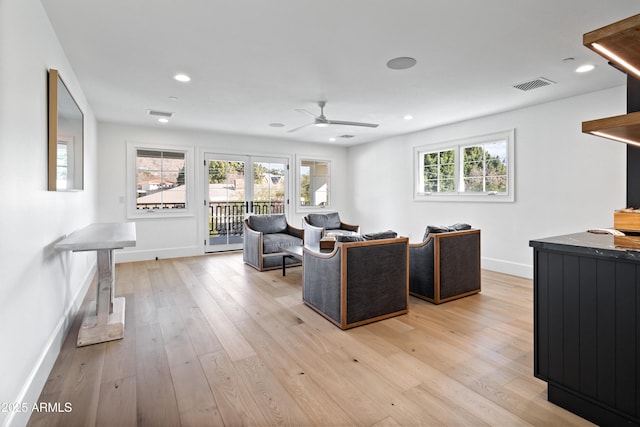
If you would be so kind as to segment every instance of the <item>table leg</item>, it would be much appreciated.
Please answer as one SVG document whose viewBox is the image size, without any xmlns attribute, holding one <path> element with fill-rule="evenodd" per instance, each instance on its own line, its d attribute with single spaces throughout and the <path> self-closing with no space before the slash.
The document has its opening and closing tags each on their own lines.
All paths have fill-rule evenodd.
<svg viewBox="0 0 640 427">
<path fill-rule="evenodd" d="M 97 323 L 102 325 L 108 323 L 108 317 L 113 311 L 114 272 L 112 260 L 112 251 L 108 250 L 97 250 L 97 284 L 96 307 Z"/>
<path fill-rule="evenodd" d="M 115 292 L 115 264 L 113 254 L 113 249 L 103 249 L 97 251 L 97 290 L 96 301 L 92 303 L 87 311 L 78 335 L 77 347 L 123 338 L 124 334 L 124 315 L 125 301 L 124 297 L 114 298 Z"/>
<path fill-rule="evenodd" d="M 286 257 L 287 259 L 288 255 L 283 255 L 282 258 L 282 275 L 283 277 L 286 276 Z"/>
</svg>

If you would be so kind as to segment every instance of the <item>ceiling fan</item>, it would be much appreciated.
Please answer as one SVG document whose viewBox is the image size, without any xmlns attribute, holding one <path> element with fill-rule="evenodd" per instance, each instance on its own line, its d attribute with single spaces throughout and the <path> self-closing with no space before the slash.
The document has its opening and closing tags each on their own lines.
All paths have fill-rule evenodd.
<svg viewBox="0 0 640 427">
<path fill-rule="evenodd" d="M 304 125 L 290 130 L 287 132 L 291 133 L 308 126 L 314 125 L 318 127 L 325 127 L 331 125 L 346 125 L 353 126 L 370 127 L 374 128 L 378 127 L 378 124 L 367 123 L 346 121 L 330 120 L 327 119 L 324 114 L 324 108 L 326 104 L 326 101 L 318 101 L 318 105 L 320 108 L 320 115 L 317 116 L 310 112 L 306 110 L 302 109 L 297 109 L 295 110 L 303 113 L 308 114 L 314 117 L 314 121 L 310 123 Z"/>
</svg>

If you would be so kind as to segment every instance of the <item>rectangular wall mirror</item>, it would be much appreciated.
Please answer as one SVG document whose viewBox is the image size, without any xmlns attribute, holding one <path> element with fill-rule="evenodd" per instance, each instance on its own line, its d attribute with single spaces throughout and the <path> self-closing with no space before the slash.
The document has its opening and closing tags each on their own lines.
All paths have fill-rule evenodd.
<svg viewBox="0 0 640 427">
<path fill-rule="evenodd" d="M 78 191 L 83 190 L 83 171 L 84 117 L 82 112 L 59 75 L 58 71 L 50 68 L 48 81 L 49 93 L 49 111 L 48 124 L 49 128 L 48 147 L 48 189 L 52 191 Z"/>
</svg>

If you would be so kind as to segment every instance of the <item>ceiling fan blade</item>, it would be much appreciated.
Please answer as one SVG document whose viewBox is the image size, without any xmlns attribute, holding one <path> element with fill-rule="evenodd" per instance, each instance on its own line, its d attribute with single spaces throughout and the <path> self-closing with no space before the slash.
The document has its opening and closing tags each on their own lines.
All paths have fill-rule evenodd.
<svg viewBox="0 0 640 427">
<path fill-rule="evenodd" d="M 370 127 L 375 128 L 379 126 L 378 124 L 377 124 L 358 122 L 340 121 L 334 120 L 328 120 L 327 123 L 331 125 L 346 125 L 353 126 Z"/>
<path fill-rule="evenodd" d="M 295 111 L 302 113 L 308 114 L 309 115 L 313 117 L 313 118 L 317 117 L 316 115 L 312 113 L 307 110 L 303 109 L 295 109 Z"/>
<path fill-rule="evenodd" d="M 315 123 L 310 123 L 303 125 L 293 129 L 288 130 L 287 133 L 291 133 L 301 129 L 305 127 L 313 125 Z"/>
</svg>

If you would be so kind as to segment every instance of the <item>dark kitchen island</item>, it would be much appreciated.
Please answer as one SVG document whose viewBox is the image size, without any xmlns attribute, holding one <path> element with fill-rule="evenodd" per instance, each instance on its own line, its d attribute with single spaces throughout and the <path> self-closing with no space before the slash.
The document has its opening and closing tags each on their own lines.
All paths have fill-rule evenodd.
<svg viewBox="0 0 640 427">
<path fill-rule="evenodd" d="M 548 383 L 548 400 L 602 426 L 640 425 L 640 281 L 640 237 L 621 237 L 583 232 L 576 234 L 533 240 L 529 244 L 534 250 L 534 375 Z"/>
</svg>

